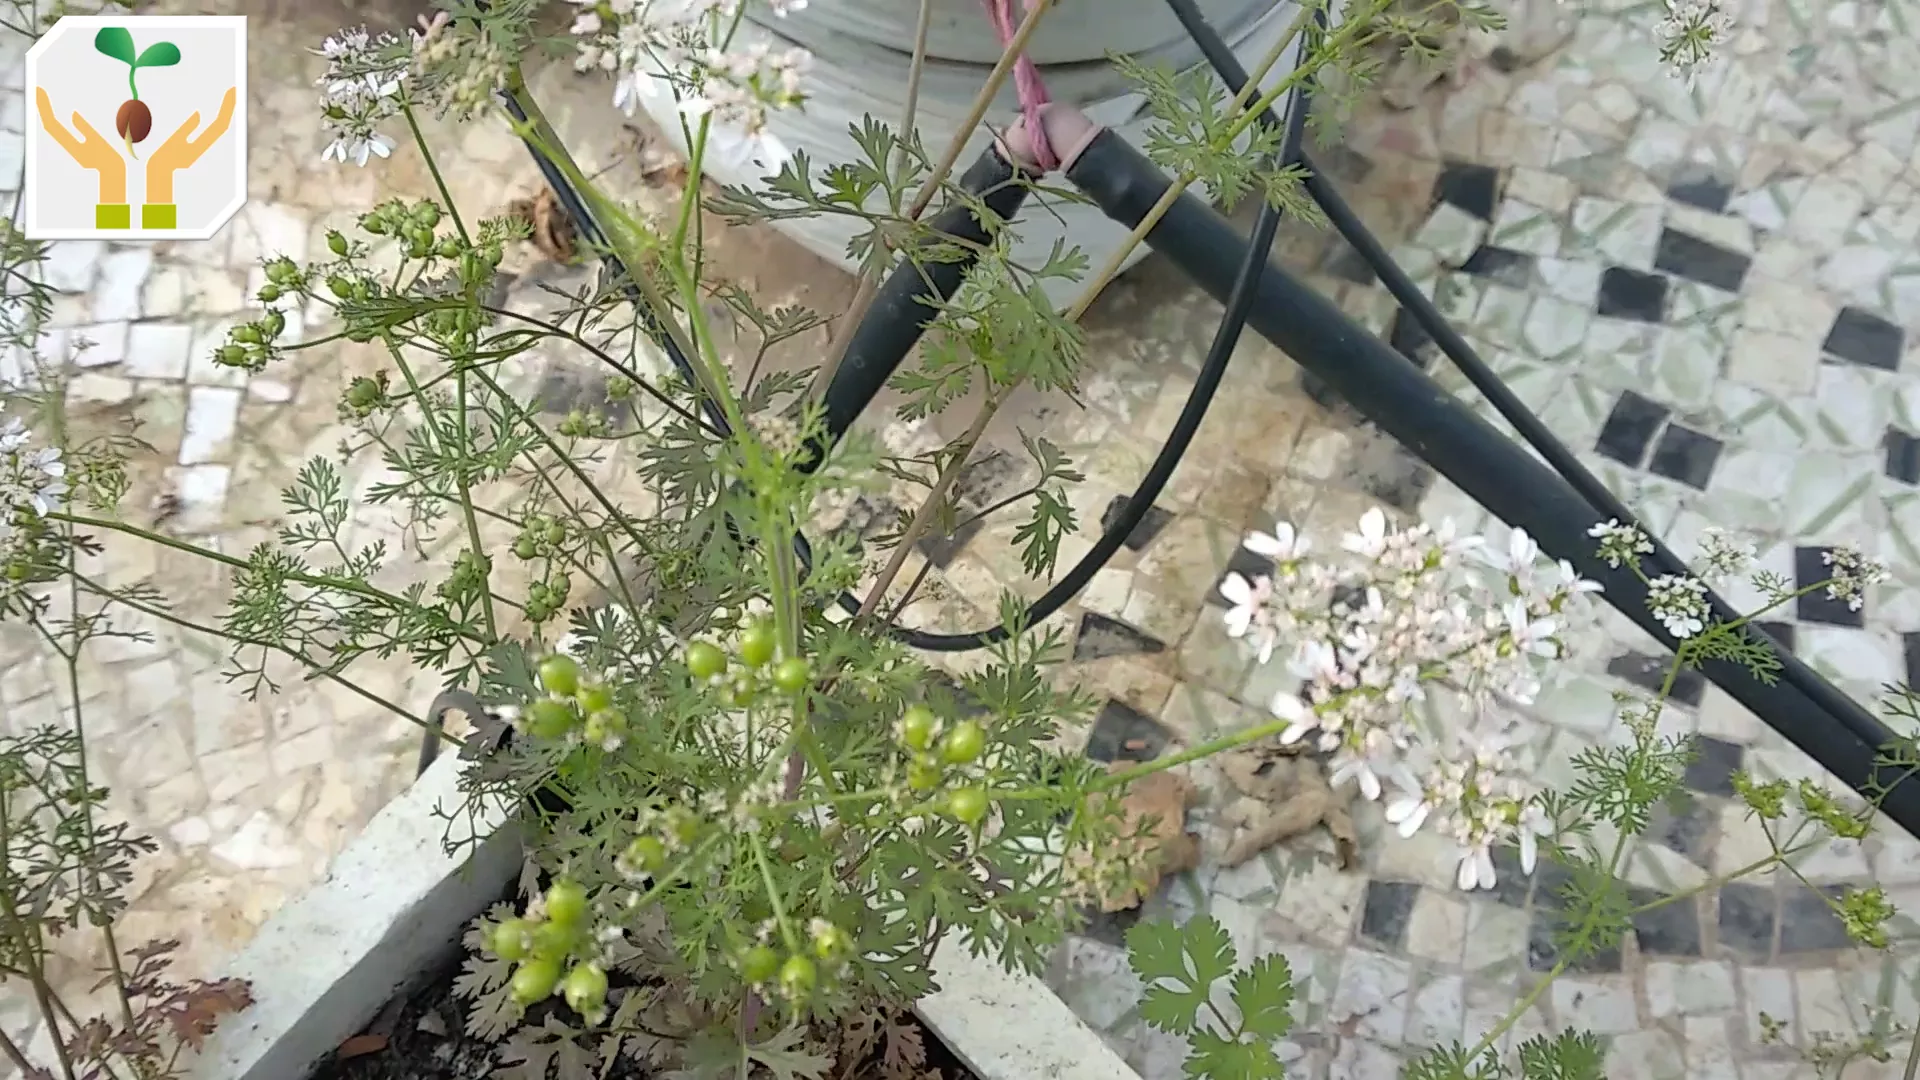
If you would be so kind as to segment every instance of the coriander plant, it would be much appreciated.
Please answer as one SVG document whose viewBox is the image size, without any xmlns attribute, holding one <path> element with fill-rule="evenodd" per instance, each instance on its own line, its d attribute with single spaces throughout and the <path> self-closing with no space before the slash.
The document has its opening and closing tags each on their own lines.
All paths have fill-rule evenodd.
<svg viewBox="0 0 1920 1080">
<path fill-rule="evenodd" d="M 956 488 L 992 418 L 1021 386 L 1071 394 L 1086 360 L 1079 321 L 1122 263 L 1062 248 L 1036 266 L 1013 257 L 1014 229 L 953 179 L 964 139 L 929 149 L 915 135 L 913 89 L 901 114 L 854 126 L 863 159 L 820 166 L 796 155 L 759 189 L 709 191 L 702 167 L 717 124 L 756 132 L 772 111 L 806 107 L 807 57 L 741 45 L 748 0 L 575 2 L 566 34 L 546 35 L 535 0 L 452 1 L 405 36 L 346 29 L 319 46 L 326 159 L 369 167 L 407 144 L 427 162 L 437 197 L 388 200 L 328 236 L 317 259 L 266 258 L 257 317 L 233 329 L 216 362 L 257 373 L 306 350 L 348 344 L 380 358 L 336 404 L 353 437 L 300 469 L 276 536 L 243 553 L 218 551 L 117 517 L 134 439 L 76 434 L 64 410 L 68 357 L 45 357 L 0 437 L 0 615 L 33 625 L 69 665 L 128 612 L 224 638 L 235 694 L 274 694 L 288 678 L 329 680 L 378 701 L 354 676 L 363 659 L 403 656 L 489 706 L 463 747 L 466 812 L 514 806 L 528 833 L 529 874 L 465 938 L 469 1031 L 499 1041 L 502 1077 L 601 1077 L 623 1056 L 688 1077 L 848 1077 L 872 1060 L 889 1080 L 917 1078 L 925 1050 L 900 1013 L 933 987 L 933 954 L 944 941 L 1035 972 L 1083 908 L 1155 880 L 1156 822 L 1124 811 L 1134 782 L 1237 750 L 1306 746 L 1331 756 L 1333 782 L 1379 802 L 1403 834 L 1430 828 L 1458 844 L 1460 888 L 1491 887 L 1496 847 L 1572 871 L 1560 963 L 1477 1045 L 1434 1048 L 1408 1075 L 1439 1078 L 1598 1076 L 1605 1047 L 1581 1032 L 1505 1047 L 1502 1037 L 1572 959 L 1617 942 L 1635 909 L 1616 879 L 1627 842 L 1675 789 L 1690 749 L 1660 724 L 1665 696 L 1621 703 L 1627 739 L 1584 754 L 1568 791 L 1535 791 L 1517 764 L 1514 717 L 1565 657 L 1597 589 L 1516 529 L 1494 543 L 1369 512 L 1325 559 L 1287 522 L 1248 539 L 1277 569 L 1226 583 L 1228 631 L 1299 680 L 1265 722 L 1143 764 L 1100 772 L 1068 750 L 1091 700 L 1053 677 L 1065 643 L 1010 594 L 998 606 L 1010 633 L 979 665 L 938 669 L 888 633 L 925 578 L 904 576 L 916 540 L 965 523 Z M 96 820 L 106 795 L 86 778 L 85 726 L 76 705 L 71 728 L 0 747 L 6 850 L 3 974 L 33 987 L 63 1078 L 165 1074 L 155 1014 L 188 1046 L 246 995 L 231 984 L 162 988 L 148 952 L 113 945 L 114 887 L 142 842 Z M 1312 1 L 1251 75 L 1254 88 L 1300 43 L 1299 63 L 1266 91 L 1226 95 L 1212 81 L 1122 62 L 1159 118 L 1147 148 L 1176 183 L 1128 247 L 1194 182 L 1228 203 L 1249 193 L 1307 215 L 1298 169 L 1271 164 L 1279 139 L 1253 118 L 1306 79 L 1326 87 L 1315 123 L 1329 131 L 1398 46 L 1420 57 L 1499 18 L 1471 2 Z M 598 283 L 532 312 L 496 298 L 500 262 L 530 223 L 454 205 L 421 120 L 436 114 L 508 123 L 578 191 L 602 236 Z M 1150 1024 L 1191 1038 L 1190 1076 L 1274 1077 L 1293 1024 L 1294 975 L 1275 957 L 1242 965 L 1215 922 L 1140 925 L 1128 940 Z M 922 221 L 946 206 L 968 206 L 988 232 L 966 286 L 932 310 L 917 365 L 897 375 L 905 419 L 926 418 L 979 391 L 965 434 L 929 453 L 905 453 L 857 431 L 826 452 L 820 394 L 885 273 L 958 259 L 958 243 Z M 526 90 L 519 59 L 546 50 L 611 79 L 613 102 L 630 110 L 647 80 L 672 89 L 689 154 L 680 205 L 662 217 L 640 212 L 582 172 Z M 861 279 L 848 312 L 771 308 L 712 272 L 702 247 L 710 219 L 751 224 L 817 214 L 852 220 Z M 110 589 L 85 563 L 108 532 L 199 555 L 233 572 L 231 604 L 218 626 L 195 623 L 153 590 Z M 1871 812 L 1813 784 L 1743 778 L 1739 790 L 1775 845 L 1749 872 L 1784 867 L 1819 839 L 1865 835 Z M 1667 681 L 1704 660 L 1732 660 L 1767 678 L 1778 662 L 1744 619 L 1712 620 L 1699 578 L 1652 577 L 1652 603 L 1680 645 Z M 998 507 L 1028 515 L 1015 534 L 1027 572 L 1048 580 L 1073 517 L 1064 490 L 1080 473 L 1040 432 L 1021 433 L 1040 479 Z M 122 1007 L 118 1028 L 75 1020 L 45 974 L 45 937 L 84 923 L 105 935 Z M 527 404 L 522 381 L 535 357 L 558 353 L 590 361 L 605 375 L 594 398 L 556 421 Z M 31 350 L 51 304 L 32 274 L 40 249 L 6 232 L 10 340 Z M 1668 7 L 1661 54 L 1688 68 L 1727 32 L 1717 6 Z M 851 500 L 882 492 L 917 495 L 919 507 L 866 539 L 824 526 Z M 1876 889 L 1833 901 L 1858 940 L 1884 947 L 1890 906 Z M 761 373 L 768 352 L 833 324 L 837 333 L 811 373 Z M 406 561 L 358 526 L 365 502 L 400 521 L 438 560 Z M 1639 574 L 1648 538 L 1613 522 L 1593 531 L 1606 558 Z M 1824 590 L 1855 598 L 1879 571 L 1843 551 Z M 1703 574 L 1739 572 L 1738 546 L 1717 537 L 1700 554 Z M 1080 281 L 1079 298 L 1060 311 L 1041 289 L 1050 278 Z M 321 335 L 295 341 L 289 312 L 327 315 Z M 977 125 L 1012 64 L 1008 56 L 974 102 Z M 1017 51 L 1050 11 L 1037 2 L 1012 38 Z M 346 479 L 371 460 L 380 480 L 359 492 Z M 1762 581 L 1774 607 L 1801 593 Z M 399 702 L 378 703 L 450 741 Z M 687 365 L 658 376 L 667 347 Z M 729 344 L 716 311 L 746 332 Z"/>
</svg>

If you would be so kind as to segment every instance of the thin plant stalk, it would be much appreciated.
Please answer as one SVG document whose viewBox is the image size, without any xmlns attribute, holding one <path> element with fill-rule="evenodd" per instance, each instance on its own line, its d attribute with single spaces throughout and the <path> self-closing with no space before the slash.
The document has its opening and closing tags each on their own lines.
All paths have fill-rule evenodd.
<svg viewBox="0 0 1920 1080">
<path fill-rule="evenodd" d="M 856 329 L 867 315 L 876 296 L 882 275 L 881 266 L 875 265 L 863 266 L 854 296 L 835 327 L 836 332 L 831 336 L 827 357 L 810 387 L 809 396 L 815 399 L 824 394 L 845 358 Z M 912 138 L 917 120 L 917 109 L 925 63 L 933 0 L 920 0 L 902 117 L 898 131 L 900 141 L 893 154 L 893 168 L 902 176 L 909 159 L 906 141 Z M 896 204 L 892 209 L 897 213 L 900 209 Z"/>
</svg>

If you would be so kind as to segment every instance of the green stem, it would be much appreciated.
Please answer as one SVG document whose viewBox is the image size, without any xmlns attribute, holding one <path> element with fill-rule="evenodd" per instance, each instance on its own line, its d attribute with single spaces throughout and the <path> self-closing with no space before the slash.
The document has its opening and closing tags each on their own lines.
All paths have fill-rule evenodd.
<svg viewBox="0 0 1920 1080">
<path fill-rule="evenodd" d="M 462 241 L 470 247 L 471 240 L 460 213 L 428 144 L 410 104 L 403 102 L 402 108 L 412 137 L 421 153 L 437 190 Z"/>
<path fill-rule="evenodd" d="M 63 653 L 72 705 L 74 730 L 80 749 L 76 766 L 83 792 L 93 791 L 88 759 L 84 709 L 78 667 L 79 658 L 89 621 L 79 617 L 78 547 L 74 534 L 75 526 L 70 521 L 63 526 L 69 609 L 72 614 L 70 651 Z M 111 918 L 102 918 L 99 928 L 108 953 L 109 967 L 125 1031 L 133 1031 L 135 1020 L 125 970 Z M 50 410 L 53 444 L 71 450 L 64 395 L 55 394 Z M 81 800 L 80 809 L 89 846 L 96 835 L 92 799 Z M 96 901 L 102 891 L 98 873 L 89 873 L 89 901 Z M 49 635 L 49 640 L 59 652 L 58 642 Z"/>
<path fill-rule="evenodd" d="M 251 569 L 252 564 L 246 560 L 122 522 L 63 511 L 55 511 L 47 515 L 48 520 L 65 522 L 84 527 L 102 529 L 135 537 L 174 550 L 193 555 L 239 570 Z M 456 632 L 472 641 L 472 636 L 462 627 L 426 608 L 360 581 L 302 572 L 290 572 L 285 575 L 287 580 L 319 589 L 330 589 L 378 602 L 416 616 L 426 617 L 441 630 Z"/>
<path fill-rule="evenodd" d="M 469 329 L 461 337 L 461 354 L 449 357 L 455 368 L 457 446 L 455 476 L 461 508 L 471 550 L 481 565 L 489 568 L 486 577 L 490 583 L 490 560 L 485 553 L 474 511 L 471 487 L 471 427 L 469 417 L 468 371 L 477 342 L 475 332 Z M 411 134 L 464 245 L 471 248 L 471 240 L 459 211 L 410 105 L 403 102 L 403 110 Z M 484 584 L 480 592 L 488 642 L 498 641 L 497 621 L 490 584 Z M 473 282 L 466 282 L 465 299 L 470 306 L 475 302 Z M 406 366 L 389 335 L 388 347 L 405 372 Z M 408 378 L 410 386 L 414 383 L 409 371 Z"/>
<path fill-rule="evenodd" d="M 333 668 L 320 664 L 310 657 L 281 643 L 235 635 L 229 632 L 205 625 L 155 606 L 145 604 L 109 590 L 100 583 L 84 575 L 75 573 L 74 579 L 105 600 L 151 617 L 158 618 L 179 627 L 225 641 L 274 651 L 286 656 L 307 668 L 309 673 L 339 685 L 387 711 L 421 728 L 439 731 L 439 727 L 416 715 L 394 702 L 373 692 L 346 678 Z M 457 746 L 460 740 L 442 731 L 444 738 Z"/>
<path fill-rule="evenodd" d="M 746 836 L 759 871 L 775 919 L 785 943 L 790 952 L 799 952 L 800 943 L 767 858 L 764 844 L 756 827 L 748 830 Z"/>
</svg>

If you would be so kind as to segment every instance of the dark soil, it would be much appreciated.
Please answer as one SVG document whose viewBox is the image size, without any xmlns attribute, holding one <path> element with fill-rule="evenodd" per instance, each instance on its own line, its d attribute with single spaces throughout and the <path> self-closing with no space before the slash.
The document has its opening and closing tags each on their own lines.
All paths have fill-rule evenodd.
<svg viewBox="0 0 1920 1080">
<path fill-rule="evenodd" d="M 497 1057 L 501 1045 L 468 1035 L 464 1026 L 468 1003 L 454 995 L 453 984 L 461 969 L 461 955 L 455 955 L 412 987 L 401 991 L 362 1033 L 347 1040 L 314 1074 L 312 1080 L 488 1080 L 501 1067 Z M 903 1080 L 978 1080 L 910 1011 L 900 1021 L 917 1029 L 927 1057 L 924 1065 L 906 1074 Z M 886 1075 L 877 1046 L 867 1061 L 829 1071 L 829 1080 L 878 1080 Z M 658 1074 L 623 1055 L 600 1080 L 650 1080 Z M 623 981 L 616 972 L 615 985 Z"/>
</svg>

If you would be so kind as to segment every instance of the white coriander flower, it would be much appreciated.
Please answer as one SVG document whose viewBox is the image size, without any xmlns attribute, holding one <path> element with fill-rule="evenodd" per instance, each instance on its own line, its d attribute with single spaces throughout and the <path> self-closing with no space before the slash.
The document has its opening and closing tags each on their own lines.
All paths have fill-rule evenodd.
<svg viewBox="0 0 1920 1080">
<path fill-rule="evenodd" d="M 1269 711 L 1278 719 L 1289 721 L 1289 726 L 1280 734 L 1280 743 L 1288 745 L 1296 743 L 1319 726 L 1318 716 L 1296 697 L 1289 694 L 1279 694 L 1270 702 Z"/>
<path fill-rule="evenodd" d="M 317 82 L 322 89 L 324 117 L 330 138 L 321 156 L 324 161 L 349 162 L 364 166 L 374 157 L 387 158 L 395 143 L 375 129 L 402 111 L 403 88 L 412 55 L 406 43 L 392 34 L 370 35 L 364 27 L 342 30 L 324 40 L 318 53 L 327 60 L 327 70 Z"/>
<path fill-rule="evenodd" d="M 1691 80 L 1714 58 L 1716 48 L 1727 41 L 1732 29 L 1732 19 L 1717 0 L 1664 0 L 1666 11 L 1655 27 L 1660 59 L 1670 65 L 1676 77 Z"/>
<path fill-rule="evenodd" d="M 1480 842 L 1469 845 L 1463 850 L 1456 874 L 1456 886 L 1464 891 L 1493 888 L 1497 883 L 1497 874 L 1492 860 L 1490 843 Z"/>
<path fill-rule="evenodd" d="M 1534 618 L 1524 600 L 1516 599 L 1507 605 L 1505 612 L 1508 633 L 1514 649 L 1518 652 L 1549 659 L 1559 657 L 1559 648 L 1555 636 L 1556 624 L 1552 618 Z"/>
<path fill-rule="evenodd" d="M 43 516 L 53 511 L 67 491 L 66 466 L 57 447 L 34 448 L 30 445 L 31 437 L 20 418 L 13 417 L 0 424 L 0 540 L 14 529 L 14 511 L 23 508 L 30 509 L 34 514 Z"/>
<path fill-rule="evenodd" d="M 1745 574 L 1755 555 L 1754 546 L 1732 536 L 1724 530 L 1710 526 L 1701 530 L 1698 542 L 1700 570 L 1706 576 L 1728 576 Z"/>
<path fill-rule="evenodd" d="M 1652 553 L 1654 549 L 1650 540 L 1642 530 L 1635 526 L 1622 526 L 1616 518 L 1589 528 L 1589 536 L 1601 541 L 1598 554 L 1612 567 L 1618 568 L 1623 565 L 1637 565 L 1640 556 Z"/>
<path fill-rule="evenodd" d="M 1868 559 L 1858 550 L 1849 546 L 1839 546 L 1824 552 L 1822 558 L 1830 574 L 1825 591 L 1830 598 L 1845 602 L 1851 611 L 1860 611 L 1863 605 L 1866 587 L 1885 581 L 1887 574 L 1886 567 Z"/>
<path fill-rule="evenodd" d="M 1411 837 L 1416 833 L 1435 807 L 1437 800 L 1431 797 L 1416 783 L 1396 785 L 1396 792 L 1388 801 L 1384 811 L 1385 821 L 1396 826 L 1401 837 Z"/>
<path fill-rule="evenodd" d="M 1507 579 L 1509 587 L 1516 596 L 1528 592 L 1540 554 L 1539 545 L 1522 529 L 1515 527 L 1510 530 L 1508 542 L 1504 549 L 1489 545 L 1480 548 L 1481 561 Z"/>
<path fill-rule="evenodd" d="M 1675 638 L 1684 640 L 1703 632 L 1709 614 L 1706 585 L 1698 579 L 1673 575 L 1663 575 L 1648 581 L 1648 608 Z"/>
<path fill-rule="evenodd" d="M 1377 507 L 1365 511 L 1359 522 L 1359 531 L 1343 538 L 1342 546 L 1344 550 L 1370 558 L 1379 558 L 1385 551 L 1387 539 L 1387 522 L 1383 511 Z"/>
<path fill-rule="evenodd" d="M 1293 525 L 1284 521 L 1279 521 L 1272 535 L 1259 532 L 1251 532 L 1244 538 L 1243 543 L 1247 550 L 1273 560 L 1277 565 L 1298 561 L 1309 552 L 1311 545 L 1305 537 L 1298 534 Z"/>
<path fill-rule="evenodd" d="M 1345 747 L 1336 752 L 1330 763 L 1328 785 L 1336 791 L 1350 781 L 1357 783 L 1362 796 L 1370 801 L 1377 801 L 1382 794 L 1383 786 L 1373 763 L 1366 754 Z"/>
<path fill-rule="evenodd" d="M 1251 635 L 1260 664 L 1268 662 L 1274 649 L 1276 637 L 1267 607 L 1272 597 L 1271 581 L 1264 577 L 1250 580 L 1237 573 L 1229 573 L 1219 584 L 1220 592 L 1231 605 L 1224 618 L 1229 637 L 1239 638 Z"/>
<path fill-rule="evenodd" d="M 1532 873 L 1537 863 L 1539 840 L 1544 837 L 1550 837 L 1555 833 L 1554 825 L 1537 801 L 1530 801 L 1519 813 L 1515 824 L 1519 843 L 1519 853 L 1522 870 L 1527 873 Z"/>
</svg>

